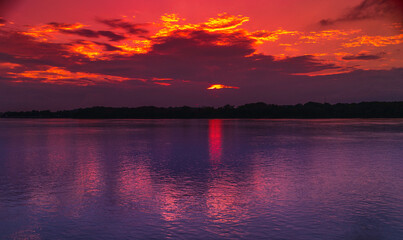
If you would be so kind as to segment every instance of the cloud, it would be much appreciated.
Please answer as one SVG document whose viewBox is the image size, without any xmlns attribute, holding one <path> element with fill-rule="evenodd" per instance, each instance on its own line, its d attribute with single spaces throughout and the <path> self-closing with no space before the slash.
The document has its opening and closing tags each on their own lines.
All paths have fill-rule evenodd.
<svg viewBox="0 0 403 240">
<path fill-rule="evenodd" d="M 72 84 L 78 86 L 85 86 L 98 84 L 103 83 L 109 83 L 126 81 L 132 79 L 115 76 L 98 74 L 81 72 L 72 72 L 67 70 L 63 68 L 55 67 L 48 67 L 47 69 L 41 70 L 30 70 L 22 72 L 14 73 L 12 72 L 8 73 L 8 77 L 16 79 L 12 82 L 25 82 L 27 81 L 32 82 L 36 82 L 58 84 L 64 85 L 67 84 Z"/>
<path fill-rule="evenodd" d="M 38 34 L 31 35 L 26 32 L 9 32 L 5 39 L 16 38 L 20 40 L 8 44 L 14 51 L 4 47 L 4 53 L 26 59 L 36 59 L 38 66 L 62 67 L 68 71 L 121 77 L 131 79 L 144 79 L 151 82 L 155 79 L 169 78 L 173 80 L 170 84 L 174 85 L 181 81 L 192 83 L 202 84 L 201 89 L 216 84 L 230 86 L 239 84 L 244 85 L 248 82 L 265 81 L 275 75 L 301 74 L 336 69 L 341 69 L 336 64 L 322 61 L 311 55 L 278 58 L 263 54 L 257 54 L 256 47 L 262 43 L 276 41 L 282 35 L 296 36 L 297 40 L 303 35 L 299 32 L 282 30 L 250 32 L 238 27 L 250 19 L 246 17 L 221 14 L 217 17 L 208 19 L 205 23 L 196 24 L 180 23 L 181 19 L 175 15 L 164 15 L 162 29 L 146 39 L 127 38 L 116 44 L 111 34 L 109 41 L 102 41 L 76 40 L 65 43 L 52 43 L 41 39 L 42 33 L 57 32 L 80 35 L 89 38 L 96 38 L 101 34 L 106 35 L 114 32 L 98 31 L 84 28 L 85 24 L 77 23 L 72 24 L 52 22 L 46 25 L 32 28 L 28 32 Z M 310 33 L 313 39 L 321 38 L 325 39 L 344 38 L 351 34 L 338 31 L 327 31 Z M 133 29 L 134 25 L 122 20 L 104 20 L 110 25 L 118 28 Z M 17 46 L 29 46 L 27 50 L 17 48 Z M 36 54 L 46 48 L 45 54 Z M 36 65 L 28 67 L 37 71 Z M 20 60 L 14 63 L 20 64 Z"/>
<path fill-rule="evenodd" d="M 96 31 L 95 31 L 88 29 L 80 29 L 76 30 L 63 30 L 60 32 L 68 34 L 73 34 L 85 37 L 92 38 L 97 38 L 101 35 Z"/>
<path fill-rule="evenodd" d="M 186 56 L 190 55 L 195 56 L 200 56 L 200 57 L 213 55 L 219 58 L 229 56 L 243 56 L 251 54 L 255 51 L 253 44 L 256 41 L 241 33 L 226 33 L 210 32 L 202 30 L 190 30 L 180 30 L 173 32 L 168 36 L 160 37 L 155 39 L 152 49 L 152 54 L 160 54 L 164 55 L 169 54 L 173 54 Z"/>
<path fill-rule="evenodd" d="M 345 60 L 375 60 L 383 58 L 379 55 L 374 55 L 363 53 L 359 53 L 361 54 L 352 55 L 348 55 L 343 57 L 342 59 Z"/>
<path fill-rule="evenodd" d="M 4 18 L 0 17 L 0 26 L 6 23 L 7 22 Z"/>
<path fill-rule="evenodd" d="M 361 32 L 361 30 L 347 30 L 349 31 L 343 30 L 333 29 L 331 30 L 326 30 L 318 32 L 314 32 L 314 31 L 307 34 L 305 34 L 299 33 L 300 37 L 299 38 L 305 43 L 318 43 L 319 41 L 328 40 L 345 40 L 350 39 L 352 35 L 357 34 Z"/>
<path fill-rule="evenodd" d="M 348 42 L 341 44 L 345 47 L 353 47 L 370 46 L 381 47 L 389 45 L 397 45 L 403 43 L 403 34 L 398 34 L 400 35 L 384 36 L 371 36 L 363 35 L 352 39 Z"/>
<path fill-rule="evenodd" d="M 213 90 L 228 89 L 239 89 L 239 87 L 229 86 L 224 85 L 220 84 L 214 84 L 207 88 L 209 90 Z"/>
<path fill-rule="evenodd" d="M 3 68 L 9 69 L 13 69 L 21 66 L 20 64 L 8 62 L 0 62 L 0 69 Z"/>
<path fill-rule="evenodd" d="M 96 31 L 88 29 L 79 29 L 75 30 L 63 30 L 61 31 L 62 33 L 71 34 L 77 35 L 89 38 L 98 38 L 102 36 L 109 38 L 110 41 L 120 41 L 126 39 L 126 37 L 115 33 L 111 31 Z"/>
<path fill-rule="evenodd" d="M 69 23 L 51 22 L 49 23 L 39 27 L 40 28 L 50 30 L 56 30 L 54 31 L 61 30 L 69 30 L 78 29 L 84 27 L 84 25 L 80 23 L 71 24 Z"/>
<path fill-rule="evenodd" d="M 107 43 L 97 42 L 93 42 L 93 43 L 104 46 L 104 49 L 103 50 L 107 52 L 121 51 L 122 49 L 120 48 Z"/>
<path fill-rule="evenodd" d="M 366 36 L 356 31 L 339 31 L 335 30 L 305 33 L 280 29 L 275 31 L 249 31 L 240 27 L 248 18 L 223 14 L 206 22 L 197 24 L 187 23 L 175 15 L 165 15 L 159 29 L 145 37 L 128 33 L 133 26 L 118 25 L 124 20 L 112 21 L 113 31 L 99 31 L 83 24 L 50 23 L 42 26 L 32 27 L 28 31 L 6 29 L 0 30 L 0 102 L 4 103 L 8 106 L 32 108 L 38 106 L 67 108 L 96 105 L 118 106 L 131 104 L 136 105 L 202 105 L 243 104 L 247 102 L 262 101 L 277 103 L 292 103 L 323 100 L 323 96 L 332 96 L 336 100 L 375 99 L 387 96 L 400 96 L 402 92 L 390 87 L 391 83 L 401 86 L 399 75 L 403 71 L 394 69 L 380 72 L 372 71 L 361 72 L 347 65 L 355 62 L 323 60 L 314 55 L 300 55 L 279 57 L 259 52 L 258 47 L 264 43 L 274 44 L 286 35 L 291 46 L 295 43 L 323 43 L 327 41 L 339 41 L 339 46 L 347 47 L 343 43 L 360 46 L 396 44 L 401 40 L 399 36 Z M 345 60 L 370 60 L 382 54 L 372 55 L 366 51 L 359 54 L 344 54 Z M 368 84 L 362 79 L 371 79 L 372 86 L 361 86 L 367 93 L 356 93 L 355 89 L 346 91 L 346 87 L 360 88 L 360 84 Z M 220 91 L 207 91 L 213 85 L 237 88 Z M 118 41 L 112 34 L 122 32 L 126 38 Z M 65 34 L 82 36 L 79 41 Z M 384 77 L 390 85 L 385 85 L 378 80 Z M 47 102 L 53 97 L 58 99 L 53 102 Z"/>
<path fill-rule="evenodd" d="M 111 31 L 98 31 L 97 33 L 101 36 L 102 36 L 106 37 L 110 39 L 110 41 L 120 41 L 126 39 L 126 37 L 115 33 Z"/>
<path fill-rule="evenodd" d="M 100 31 L 96 30 L 92 30 L 87 28 L 83 28 L 85 25 L 78 23 L 73 24 L 65 23 L 53 22 L 37 27 L 33 27 L 27 31 L 23 32 L 23 34 L 34 37 L 39 38 L 46 41 L 50 38 L 52 33 L 61 33 L 66 34 L 75 35 L 88 38 L 94 38 L 105 37 L 112 41 L 120 41 L 126 39 L 126 36 L 109 31 L 100 30 Z"/>
<path fill-rule="evenodd" d="M 57 66 L 70 65 L 83 60 L 83 57 L 72 54 L 69 48 L 68 44 L 45 42 L 39 41 L 35 37 L 29 36 L 17 31 L 0 31 L 0 58 L 8 58 L 12 62 L 28 64 L 30 65 L 35 64 L 40 64 Z"/>
<path fill-rule="evenodd" d="M 245 85 L 255 81 L 268 81 L 275 75 L 284 75 L 296 73 L 304 73 L 329 69 L 335 69 L 340 68 L 333 64 L 321 61 L 311 55 L 285 58 L 277 61 L 273 56 L 261 54 L 255 54 L 255 45 L 257 40 L 250 38 L 248 34 L 240 32 L 215 32 L 188 29 L 174 31 L 169 35 L 153 39 L 153 44 L 148 53 L 126 56 L 107 58 L 103 60 L 90 61 L 74 66 L 73 71 L 86 71 L 103 74 L 134 78 L 151 79 L 159 78 L 181 80 L 187 80 L 191 84 L 200 84 L 202 90 L 215 83 L 230 86 L 240 84 Z"/>
<path fill-rule="evenodd" d="M 118 29 L 122 29 L 126 31 L 128 33 L 135 35 L 147 34 L 149 32 L 148 30 L 144 28 L 145 24 L 135 24 L 122 19 L 98 19 L 99 22 L 104 24 L 112 28 Z"/>
<path fill-rule="evenodd" d="M 319 23 L 324 26 L 332 25 L 339 22 L 347 22 L 363 20 L 369 19 L 386 18 L 396 18 L 403 22 L 403 3 L 399 0 L 363 0 L 360 4 L 347 11 L 345 14 L 338 18 L 334 19 L 322 19 Z"/>
<path fill-rule="evenodd" d="M 52 84 L 73 84 L 76 78 L 76 84 L 81 86 L 98 83 L 103 81 L 94 81 L 96 75 L 91 75 L 90 81 L 83 81 L 83 73 L 119 77 L 126 80 L 135 79 L 143 79 L 153 84 L 166 85 L 175 85 L 182 81 L 186 81 L 190 84 L 199 84 L 200 89 L 205 89 L 213 84 L 221 84 L 225 86 L 233 86 L 233 82 L 243 85 L 247 85 L 249 81 L 264 81 L 274 75 L 301 73 L 337 68 L 334 64 L 325 63 L 312 56 L 289 57 L 278 60 L 271 56 L 262 54 L 256 54 L 256 47 L 261 39 L 256 34 L 230 27 L 232 23 L 238 25 L 243 20 L 231 21 L 230 25 L 225 21 L 220 26 L 217 22 L 214 26 L 226 30 L 213 31 L 211 26 L 205 29 L 203 24 L 171 30 L 167 33 L 150 38 L 150 45 L 146 51 L 140 53 L 126 51 L 123 46 L 112 41 L 108 42 L 81 40 L 77 40 L 65 43 L 52 43 L 33 36 L 18 32 L 3 32 L 3 38 L 0 37 L 0 44 L 3 40 L 4 45 L 0 49 L 6 57 L 5 61 L 24 65 L 19 70 L 9 72 L 8 77 L 15 82 L 20 79 L 21 84 L 28 81 L 35 82 L 35 77 L 40 80 L 36 82 Z M 94 37 L 99 33 L 94 31 L 87 31 L 78 24 L 51 23 L 47 25 L 64 32 L 69 31 L 90 37 Z M 72 77 L 52 79 L 49 75 L 56 75 L 56 71 Z M 155 79 L 173 79 L 169 82 L 154 81 Z M 21 60 L 32 61 L 29 65 Z M 81 74 L 67 74 L 63 71 Z"/>
<path fill-rule="evenodd" d="M 212 31 L 216 31 L 233 29 L 237 27 L 242 25 L 244 23 L 249 21 L 249 17 L 245 17 L 240 15 L 236 16 L 225 13 L 221 14 L 219 14 L 217 18 L 211 18 L 205 23 L 201 25 L 203 28 Z"/>
<path fill-rule="evenodd" d="M 71 31 L 79 29 L 83 29 L 84 25 L 80 23 L 71 24 L 63 23 L 52 22 L 44 25 L 35 26 L 25 31 L 21 31 L 21 34 L 35 38 L 40 39 L 42 42 L 47 41 L 54 38 L 54 34 L 60 33 L 62 31 Z"/>
</svg>

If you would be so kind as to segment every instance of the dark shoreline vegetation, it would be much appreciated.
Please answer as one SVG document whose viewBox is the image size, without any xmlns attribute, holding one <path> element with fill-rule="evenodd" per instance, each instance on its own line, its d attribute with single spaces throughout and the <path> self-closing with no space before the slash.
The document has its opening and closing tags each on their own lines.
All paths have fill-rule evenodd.
<svg viewBox="0 0 403 240">
<path fill-rule="evenodd" d="M 129 108 L 97 107 L 74 109 L 76 110 L 50 111 L 33 111 L 11 112 L 0 113 L 0 118 L 62 118 L 85 119 L 187 119 L 220 118 L 266 118 L 270 119 L 289 118 L 293 119 L 328 118 L 403 118 L 403 102 L 373 102 L 351 103 L 342 103 L 334 104 L 309 102 L 305 104 L 289 105 L 276 105 L 260 102 L 242 105 L 237 107 L 229 105 L 217 108 L 213 107 L 163 107 L 145 106 L 143 107 Z"/>
</svg>

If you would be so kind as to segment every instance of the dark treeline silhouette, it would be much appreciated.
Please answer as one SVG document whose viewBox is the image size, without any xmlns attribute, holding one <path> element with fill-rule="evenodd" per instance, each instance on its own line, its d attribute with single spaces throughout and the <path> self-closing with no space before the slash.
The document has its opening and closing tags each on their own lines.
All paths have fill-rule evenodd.
<svg viewBox="0 0 403 240">
<path fill-rule="evenodd" d="M 149 106 L 133 108 L 120 108 L 102 107 L 82 108 L 73 110 L 55 111 L 57 112 L 45 111 L 6 112 L 0 115 L 3 118 L 67 118 L 90 119 L 132 119 L 187 118 L 403 118 L 403 102 L 381 102 L 343 103 L 334 104 L 309 102 L 305 104 L 289 105 L 276 105 L 261 102 L 243 105 L 236 107 L 229 105 L 217 108 L 211 107 L 170 107 L 166 108 Z"/>
</svg>

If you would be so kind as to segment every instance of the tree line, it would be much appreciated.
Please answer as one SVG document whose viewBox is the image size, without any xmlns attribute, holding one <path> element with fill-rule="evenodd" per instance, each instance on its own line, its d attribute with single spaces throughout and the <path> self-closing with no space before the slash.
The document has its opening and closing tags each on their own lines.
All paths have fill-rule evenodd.
<svg viewBox="0 0 403 240">
<path fill-rule="evenodd" d="M 350 103 L 339 103 L 335 104 L 323 103 L 309 102 L 305 104 L 289 105 L 276 105 L 259 102 L 238 106 L 226 105 L 222 107 L 190 107 L 186 106 L 180 107 L 163 107 L 147 106 L 131 108 L 95 107 L 70 110 L 56 111 L 36 111 L 6 112 L 0 114 L 1 118 L 65 118 L 88 119 L 160 119 L 165 118 L 169 119 L 206 118 L 295 118 L 299 119 L 322 118 L 403 118 L 403 102 L 372 102 Z"/>
</svg>

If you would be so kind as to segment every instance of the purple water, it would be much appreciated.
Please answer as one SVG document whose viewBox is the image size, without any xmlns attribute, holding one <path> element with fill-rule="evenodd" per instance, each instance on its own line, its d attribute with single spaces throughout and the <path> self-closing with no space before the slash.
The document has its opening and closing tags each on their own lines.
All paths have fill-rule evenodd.
<svg viewBox="0 0 403 240">
<path fill-rule="evenodd" d="M 2 120 L 0 122 L 0 239 L 293 239 L 399 240 L 403 238 L 403 120 L 160 120 Z"/>
</svg>

